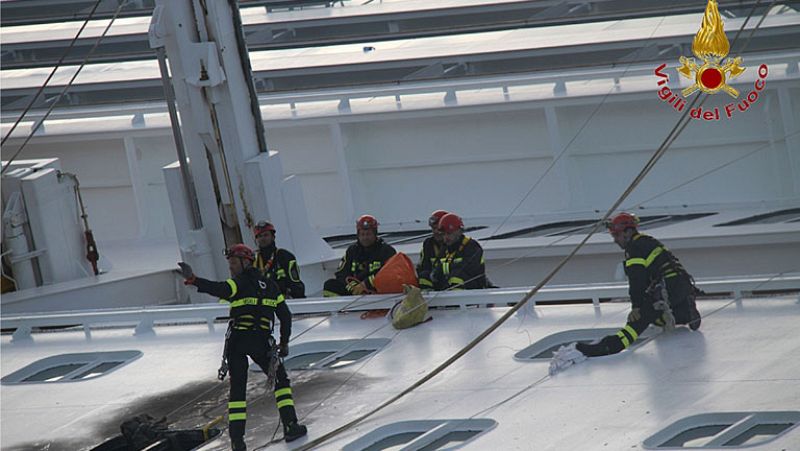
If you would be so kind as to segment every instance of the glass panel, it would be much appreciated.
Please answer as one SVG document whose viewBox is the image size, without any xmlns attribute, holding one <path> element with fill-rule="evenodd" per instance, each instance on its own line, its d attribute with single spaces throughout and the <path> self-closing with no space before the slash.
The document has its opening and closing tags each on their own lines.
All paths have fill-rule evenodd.
<svg viewBox="0 0 800 451">
<path fill-rule="evenodd" d="M 337 357 L 335 360 L 326 364 L 325 367 L 330 368 L 337 368 L 351 364 L 375 352 L 375 350 L 354 350 L 342 356 Z"/>
<path fill-rule="evenodd" d="M 421 243 L 432 234 L 429 228 L 422 230 L 405 231 L 378 233 L 380 237 L 389 244 L 393 245 L 400 244 Z M 340 235 L 324 237 L 325 241 L 334 248 L 343 248 L 355 244 L 358 235 L 352 234 L 345 235 Z M 477 230 L 485 229 L 487 226 L 474 226 L 465 228 L 465 232 L 471 232 Z"/>
<path fill-rule="evenodd" d="M 746 446 L 755 445 L 763 442 L 775 437 L 783 432 L 793 426 L 793 424 L 789 423 L 787 424 L 759 424 L 752 427 L 743 433 L 723 444 L 723 446 Z"/>
<path fill-rule="evenodd" d="M 782 222 L 794 222 L 800 219 L 800 208 L 795 208 L 793 209 L 787 209 L 753 216 L 729 222 L 715 225 L 718 226 L 727 226 L 763 224 L 770 224 Z"/>
<path fill-rule="evenodd" d="M 418 451 L 435 451 L 446 447 L 446 446 L 459 444 L 469 440 L 481 431 L 452 431 L 421 449 Z"/>
<path fill-rule="evenodd" d="M 22 382 L 53 382 L 58 381 L 68 374 L 86 365 L 86 363 L 75 363 L 73 364 L 67 364 L 55 366 L 42 370 L 22 380 Z"/>
<path fill-rule="evenodd" d="M 406 444 L 423 434 L 423 432 L 405 432 L 386 437 L 364 449 L 363 451 L 395 451 L 401 449 Z"/>
<path fill-rule="evenodd" d="M 101 375 L 124 363 L 125 362 L 120 361 L 115 362 L 105 362 L 101 363 L 82 373 L 70 379 L 74 380 L 83 379 L 87 379 L 100 376 Z"/>
<path fill-rule="evenodd" d="M 497 235 L 487 238 L 488 240 L 513 238 L 525 238 L 552 235 L 567 234 L 586 226 L 595 224 L 596 220 L 578 220 L 574 221 L 567 221 L 551 223 L 523 229 Z M 591 229 L 589 227 L 587 231 Z"/>
<path fill-rule="evenodd" d="M 335 353 L 334 351 L 327 351 L 323 352 L 318 352 L 303 354 L 289 358 L 284 363 L 285 368 L 288 370 L 295 370 L 308 369 L 311 365 Z"/>
<path fill-rule="evenodd" d="M 640 230 L 644 230 L 661 227 L 681 222 L 702 218 L 716 214 L 717 213 L 699 213 L 695 214 L 669 215 L 646 221 L 641 221 L 639 228 Z"/>
<path fill-rule="evenodd" d="M 669 440 L 659 445 L 659 448 L 672 447 L 699 447 L 703 445 L 720 432 L 731 426 L 731 424 L 725 424 L 723 425 L 712 425 L 693 428 L 682 432 Z"/>
</svg>

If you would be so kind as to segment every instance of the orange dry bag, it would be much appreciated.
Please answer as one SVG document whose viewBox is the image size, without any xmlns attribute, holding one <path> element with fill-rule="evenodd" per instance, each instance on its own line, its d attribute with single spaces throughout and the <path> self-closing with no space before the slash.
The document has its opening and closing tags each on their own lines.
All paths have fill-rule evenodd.
<svg viewBox="0 0 800 451">
<path fill-rule="evenodd" d="M 403 293 L 403 284 L 409 285 L 418 286 L 418 282 L 414 266 L 408 256 L 402 253 L 397 253 L 389 259 L 376 275 L 373 284 L 377 292 L 381 294 L 390 293 Z"/>
</svg>

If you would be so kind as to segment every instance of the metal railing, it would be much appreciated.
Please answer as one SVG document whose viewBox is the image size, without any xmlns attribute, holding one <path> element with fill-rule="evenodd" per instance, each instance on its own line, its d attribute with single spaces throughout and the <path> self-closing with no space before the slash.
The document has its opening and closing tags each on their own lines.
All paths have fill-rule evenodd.
<svg viewBox="0 0 800 451">
<path fill-rule="evenodd" d="M 214 331 L 215 320 L 228 316 L 228 304 L 192 304 L 185 305 L 56 312 L 0 317 L 0 327 L 4 330 L 14 330 L 11 341 L 30 340 L 33 329 L 47 327 L 82 327 L 87 338 L 91 338 L 91 328 L 99 326 L 134 326 L 134 334 L 152 334 L 154 325 L 161 323 L 189 323 L 206 322 L 210 333 Z M 709 294 L 728 294 L 738 299 L 759 291 L 800 291 L 800 273 L 794 274 L 760 275 L 741 277 L 705 279 L 696 281 L 698 287 Z M 343 311 L 359 311 L 391 308 L 400 298 L 398 294 L 355 297 L 311 298 L 289 301 L 293 314 L 333 314 Z M 599 283 L 601 284 L 558 285 L 543 288 L 531 303 L 531 308 L 537 303 L 591 301 L 597 309 L 601 301 L 627 297 L 628 291 L 627 283 Z M 433 308 L 453 307 L 457 308 L 503 306 L 515 303 L 529 290 L 525 287 L 443 292 L 430 296 L 429 306 Z"/>
</svg>

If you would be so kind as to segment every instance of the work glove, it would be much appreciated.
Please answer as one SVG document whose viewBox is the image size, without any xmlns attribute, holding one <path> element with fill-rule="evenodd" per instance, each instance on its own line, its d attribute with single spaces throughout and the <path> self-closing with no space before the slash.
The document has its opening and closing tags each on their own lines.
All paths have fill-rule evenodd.
<svg viewBox="0 0 800 451">
<path fill-rule="evenodd" d="M 356 284 L 351 290 L 350 290 L 353 295 L 360 295 L 368 293 L 369 291 L 366 286 L 364 282 Z"/>
<path fill-rule="evenodd" d="M 348 292 L 353 293 L 353 289 L 361 282 L 359 280 L 351 276 L 346 279 L 347 284 L 346 285 L 346 289 Z"/>
<path fill-rule="evenodd" d="M 639 308 L 632 308 L 627 318 L 627 323 L 632 323 L 637 321 L 641 319 L 641 313 Z"/>
<path fill-rule="evenodd" d="M 184 279 L 184 284 L 189 285 L 193 284 L 196 278 L 191 267 L 188 263 L 182 262 L 177 262 L 180 269 L 181 274 Z"/>
<path fill-rule="evenodd" d="M 278 346 L 278 356 L 280 357 L 284 357 L 288 356 L 289 352 L 289 348 L 287 343 L 280 343 Z"/>
</svg>

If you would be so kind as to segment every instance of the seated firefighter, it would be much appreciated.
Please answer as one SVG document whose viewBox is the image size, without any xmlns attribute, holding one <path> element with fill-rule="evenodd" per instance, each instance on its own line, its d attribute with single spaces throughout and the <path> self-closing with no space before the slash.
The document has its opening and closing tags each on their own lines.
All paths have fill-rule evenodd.
<svg viewBox="0 0 800 451">
<path fill-rule="evenodd" d="M 324 284 L 323 293 L 325 297 L 344 295 L 360 295 L 375 292 L 374 281 L 375 276 L 389 258 L 396 253 L 395 249 L 377 236 L 379 223 L 372 215 L 362 215 L 356 223 L 357 235 L 357 242 L 349 247 L 342 259 L 334 278 L 327 280 Z"/>
<path fill-rule="evenodd" d="M 701 318 L 695 303 L 696 290 L 692 278 L 673 254 L 659 241 L 652 237 L 638 232 L 638 218 L 633 214 L 622 212 L 613 217 L 608 224 L 608 228 L 614 240 L 625 252 L 625 272 L 629 281 L 629 291 L 632 307 L 625 326 L 618 333 L 604 337 L 598 344 L 577 343 L 575 348 L 587 357 L 608 355 L 617 353 L 629 347 L 650 324 L 670 328 L 676 325 L 686 325 L 693 330 L 700 328 Z"/>
<path fill-rule="evenodd" d="M 258 269 L 267 277 L 276 282 L 284 296 L 288 298 L 305 298 L 305 286 L 300 278 L 298 266 L 295 256 L 290 251 L 276 246 L 275 238 L 276 232 L 275 227 L 270 222 L 260 221 L 254 228 L 255 240 L 259 247 L 254 266 Z"/>
<path fill-rule="evenodd" d="M 271 280 L 263 276 L 259 270 L 252 266 L 254 259 L 254 252 L 242 243 L 229 248 L 227 255 L 231 278 L 219 283 L 195 276 L 189 264 L 179 263 L 186 284 L 196 286 L 199 292 L 211 294 L 230 304 L 230 314 L 229 330 L 226 339 L 224 358 L 229 366 L 230 374 L 229 417 L 229 433 L 233 451 L 247 450 L 244 440 L 246 417 L 246 394 L 248 363 L 248 356 L 260 366 L 269 379 L 273 376 L 275 381 L 274 392 L 283 428 L 285 441 L 290 442 L 307 434 L 306 427 L 299 424 L 295 411 L 290 381 L 280 358 L 288 355 L 288 344 L 291 333 L 291 314 L 277 285 Z M 280 344 L 276 345 L 272 333 L 275 315 L 280 319 Z M 225 372 L 224 367 L 220 369 L 220 379 L 224 378 Z"/>
<path fill-rule="evenodd" d="M 432 235 L 424 240 L 418 263 L 416 269 L 419 281 L 419 285 L 421 289 L 433 289 L 433 284 L 431 280 L 431 273 L 438 260 L 444 256 L 444 248 L 445 250 L 443 235 L 439 228 L 439 220 L 449 212 L 442 210 L 436 210 L 430 216 L 428 222 Z"/>
<path fill-rule="evenodd" d="M 453 213 L 448 213 L 439 219 L 438 228 L 443 237 L 444 247 L 444 254 L 435 262 L 430 274 L 430 281 L 433 289 L 438 291 L 450 289 L 481 289 L 487 287 L 483 250 L 478 242 L 463 233 L 464 226 L 461 218 Z"/>
</svg>

